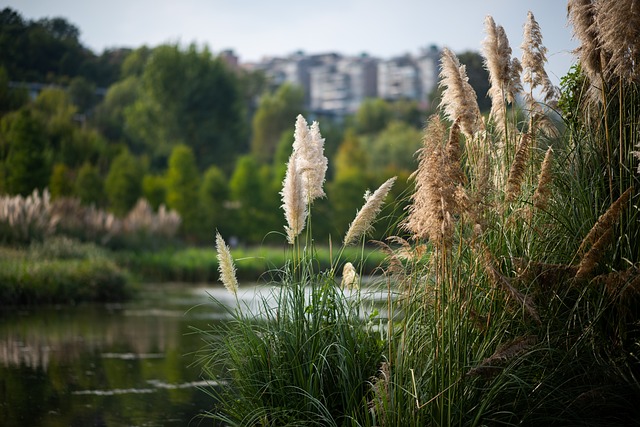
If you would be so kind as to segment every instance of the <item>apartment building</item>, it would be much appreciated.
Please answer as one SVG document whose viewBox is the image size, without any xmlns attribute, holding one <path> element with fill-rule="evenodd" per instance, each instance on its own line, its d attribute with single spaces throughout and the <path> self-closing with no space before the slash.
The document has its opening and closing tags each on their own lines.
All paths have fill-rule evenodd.
<svg viewBox="0 0 640 427">
<path fill-rule="evenodd" d="M 379 97 L 390 100 L 407 99 L 418 101 L 422 105 L 427 105 L 429 96 L 437 83 L 440 50 L 435 45 L 423 50 L 416 56 L 410 54 L 388 59 L 382 59 L 371 57 L 365 54 L 358 56 L 345 56 L 335 53 L 307 55 L 300 51 L 286 57 L 266 59 L 257 64 L 253 64 L 252 68 L 263 70 L 274 88 L 286 82 L 301 86 L 305 94 L 305 107 L 312 113 L 342 117 L 355 112 L 366 98 Z"/>
</svg>

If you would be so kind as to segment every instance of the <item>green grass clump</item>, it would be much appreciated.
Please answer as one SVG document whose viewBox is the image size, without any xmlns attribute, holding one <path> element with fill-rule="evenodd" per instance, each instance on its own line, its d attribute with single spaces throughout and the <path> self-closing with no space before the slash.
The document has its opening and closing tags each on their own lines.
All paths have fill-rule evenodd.
<svg viewBox="0 0 640 427">
<path fill-rule="evenodd" d="M 122 301 L 132 296 L 134 292 L 129 274 L 110 259 L 108 252 L 92 244 L 81 243 L 64 237 L 54 237 L 39 243 L 34 243 L 26 249 L 4 248 L 0 249 L 0 305 L 41 304 L 71 304 L 86 301 Z"/>
<path fill-rule="evenodd" d="M 117 266 L 113 261 L 107 259 L 81 260 L 76 259 L 64 260 L 40 260 L 23 259 L 10 261 L 0 260 L 0 305 L 31 304 L 67 304 L 88 301 L 122 301 L 131 296 L 132 290 L 128 274 Z"/>
<path fill-rule="evenodd" d="M 367 396 L 369 392 L 369 381 L 375 374 L 382 355 L 382 341 L 369 320 L 361 317 L 363 306 L 359 293 L 346 292 L 339 287 L 331 274 L 311 274 L 298 281 L 288 270 L 283 281 L 269 298 L 264 298 L 258 311 L 248 311 L 240 305 L 229 311 L 232 318 L 221 330 L 205 333 L 212 342 L 205 356 L 206 368 L 212 378 L 229 383 L 228 387 L 221 388 L 214 396 L 219 404 L 211 414 L 213 418 L 231 425 L 264 425 L 274 426 L 297 425 L 337 426 L 349 424 L 353 421 L 367 418 Z"/>
</svg>

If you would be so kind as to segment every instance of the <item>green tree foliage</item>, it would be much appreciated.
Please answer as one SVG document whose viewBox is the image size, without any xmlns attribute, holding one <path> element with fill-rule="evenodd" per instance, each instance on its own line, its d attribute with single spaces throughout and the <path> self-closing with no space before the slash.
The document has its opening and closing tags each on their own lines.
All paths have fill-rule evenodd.
<svg viewBox="0 0 640 427">
<path fill-rule="evenodd" d="M 403 122 L 414 127 L 420 128 L 424 125 L 425 113 L 416 101 L 410 100 L 403 100 L 389 101 L 379 98 L 368 98 L 360 106 L 354 117 L 354 126 L 357 133 L 361 135 L 374 135 L 384 130 L 393 121 Z"/>
<path fill-rule="evenodd" d="M 136 139 L 146 145 L 153 156 L 155 165 L 162 164 L 176 144 L 184 143 L 191 147 L 201 170 L 212 163 L 228 169 L 236 154 L 246 149 L 246 128 L 242 94 L 238 86 L 238 79 L 222 60 L 212 56 L 208 49 L 200 50 L 193 44 L 183 51 L 176 45 L 163 45 L 153 50 L 145 64 L 141 79 L 140 95 L 135 103 L 124 111 L 126 125 Z"/>
<path fill-rule="evenodd" d="M 20 108 L 28 102 L 28 94 L 26 90 L 10 87 L 10 82 L 8 74 L 4 66 L 0 66 L 0 117 L 9 112 Z"/>
<path fill-rule="evenodd" d="M 348 225 L 354 218 L 357 210 L 361 207 L 364 202 L 363 196 L 370 183 L 370 177 L 367 172 L 369 163 L 367 154 L 361 145 L 359 137 L 350 129 L 345 135 L 345 139 L 338 149 L 335 160 L 335 172 L 333 181 L 328 184 L 327 191 L 333 217 L 333 227 L 337 232 L 339 236 L 343 236 L 347 229 Z"/>
<path fill-rule="evenodd" d="M 142 183 L 142 188 L 143 196 L 150 204 L 153 208 L 157 210 L 161 204 L 166 204 L 166 181 L 165 176 L 148 174 L 144 176 Z"/>
<path fill-rule="evenodd" d="M 354 118 L 356 131 L 360 134 L 374 134 L 383 130 L 392 118 L 393 114 L 389 103 L 383 99 L 377 98 L 371 98 L 365 100 L 360 106 L 356 113 Z"/>
<path fill-rule="evenodd" d="M 199 202 L 201 207 L 203 218 L 203 230 L 206 235 L 212 235 L 215 229 L 224 234 L 228 231 L 227 222 L 229 219 L 226 213 L 225 202 L 227 202 L 229 195 L 228 183 L 224 173 L 221 169 L 215 166 L 211 166 L 205 172 L 199 190 Z"/>
<path fill-rule="evenodd" d="M 140 78 L 135 76 L 130 76 L 117 82 L 110 86 L 103 100 L 96 108 L 92 122 L 103 135 L 108 139 L 112 141 L 121 141 L 126 143 L 132 151 L 138 153 L 145 147 L 141 144 L 136 145 L 134 140 L 127 131 L 125 111 L 136 102 L 139 96 L 140 88 Z"/>
<path fill-rule="evenodd" d="M 415 159 L 415 153 L 421 147 L 422 132 L 414 127 L 404 122 L 394 120 L 390 122 L 386 128 L 373 138 L 368 140 L 366 147 L 369 154 L 370 165 L 373 170 L 409 171 L 413 171 L 417 168 L 417 163 Z"/>
<path fill-rule="evenodd" d="M 63 18 L 56 17 L 32 21 L 26 20 L 17 12 L 10 8 L 4 8 L 0 13 L 0 66 L 5 67 L 11 80 L 15 81 L 67 83 L 71 78 L 80 76 L 100 86 L 107 86 L 116 79 L 123 56 L 121 51 L 106 51 L 98 57 L 79 42 L 79 29 Z"/>
<path fill-rule="evenodd" d="M 153 51 L 154 50 L 146 46 L 143 46 L 130 52 L 125 58 L 121 66 L 121 75 L 123 79 L 130 77 L 141 77 L 143 73 L 147 62 Z"/>
<path fill-rule="evenodd" d="M 278 143 L 282 139 L 283 132 L 289 131 L 292 136 L 297 115 L 303 111 L 304 93 L 300 87 L 285 83 L 273 94 L 265 94 L 261 99 L 257 110 L 252 122 L 253 133 L 251 143 L 251 153 L 262 163 L 271 163 L 274 157 Z M 291 143 L 294 137 L 291 136 Z"/>
<path fill-rule="evenodd" d="M 166 187 L 166 201 L 168 207 L 177 211 L 182 216 L 182 224 L 183 230 L 187 233 L 192 233 L 196 231 L 201 220 L 198 199 L 198 190 L 200 183 L 200 178 L 194 154 L 191 148 L 182 144 L 174 147 L 169 160 L 169 164 L 165 181 Z"/>
<path fill-rule="evenodd" d="M 52 199 L 63 197 L 68 197 L 72 195 L 74 189 L 73 180 L 73 174 L 69 167 L 63 163 L 56 163 L 53 167 L 50 180 L 49 181 L 49 188 Z"/>
<path fill-rule="evenodd" d="M 85 162 L 78 171 L 74 191 L 75 195 L 80 199 L 82 203 L 88 205 L 92 204 L 96 206 L 102 206 L 104 202 L 104 186 L 103 181 L 97 168 L 88 162 Z"/>
<path fill-rule="evenodd" d="M 229 195 L 234 210 L 230 214 L 233 218 L 230 225 L 236 235 L 242 239 L 257 242 L 261 241 L 269 230 L 267 226 L 270 222 L 269 218 L 273 218 L 273 212 L 269 212 L 273 202 L 278 203 L 277 195 L 274 200 L 265 200 L 269 195 L 269 180 L 265 175 L 265 169 L 261 169 L 257 160 L 252 155 L 246 155 L 239 158 L 235 169 L 229 181 Z"/>
<path fill-rule="evenodd" d="M 80 112 L 87 112 L 95 105 L 97 100 L 96 89 L 96 85 L 83 77 L 76 77 L 71 80 L 68 88 L 68 92 L 72 102 L 77 107 Z"/>
<path fill-rule="evenodd" d="M 124 215 L 135 205 L 141 194 L 141 183 L 143 175 L 143 170 L 138 159 L 135 158 L 128 150 L 124 149 L 112 162 L 105 181 L 105 190 L 111 210 L 118 215 Z"/>
<path fill-rule="evenodd" d="M 34 112 L 45 124 L 51 152 L 48 154 L 54 162 L 63 163 L 72 168 L 78 168 L 86 161 L 96 163 L 106 150 L 106 143 L 101 135 L 95 130 L 88 127 L 80 127 L 77 118 L 78 108 L 73 104 L 70 94 L 59 88 L 47 88 L 40 93 L 31 106 Z"/>
<path fill-rule="evenodd" d="M 12 194 L 18 194 L 27 195 L 35 189 L 43 189 L 47 186 L 50 175 L 50 165 L 46 157 L 47 139 L 44 125 L 29 109 L 23 109 L 2 118 L 0 133 L 1 153 L 3 164 L 2 176 L 0 176 L 0 186 L 2 191 Z"/>
</svg>

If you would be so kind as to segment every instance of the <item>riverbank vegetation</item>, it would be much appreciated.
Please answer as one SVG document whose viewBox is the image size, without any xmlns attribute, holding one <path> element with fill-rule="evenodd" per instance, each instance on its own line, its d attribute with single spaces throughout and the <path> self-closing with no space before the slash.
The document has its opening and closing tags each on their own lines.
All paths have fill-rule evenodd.
<svg viewBox="0 0 640 427">
<path fill-rule="evenodd" d="M 197 285 L 214 285 L 217 278 L 218 262 L 215 249 L 203 247 L 166 246 L 161 249 L 121 249 L 115 250 L 89 242 L 84 242 L 59 234 L 24 246 L 0 246 L 0 305 L 69 304 L 89 301 L 106 302 L 122 301 L 135 295 L 140 283 L 154 283 L 161 287 L 163 283 L 170 282 Z M 271 277 L 277 275 L 276 266 L 282 266 L 286 257 L 286 251 L 281 247 L 257 247 L 235 248 L 232 252 L 238 263 L 237 275 L 241 280 L 268 283 Z M 343 257 L 363 265 L 363 274 L 375 275 L 384 260 L 384 254 L 374 248 L 367 248 L 364 253 L 360 250 L 348 250 Z M 317 266 L 327 269 L 332 263 L 332 255 L 328 247 L 317 247 L 316 252 Z"/>
<path fill-rule="evenodd" d="M 487 17 L 483 53 L 490 78 L 491 113 L 482 118 L 464 66 L 453 52 L 445 50 L 441 58 L 442 114 L 432 116 L 425 130 L 407 211 L 394 235 L 380 245 L 388 255 L 382 290 L 387 296 L 383 311 L 366 305 L 355 266 L 341 259 L 325 270 L 315 265 L 309 229 L 315 204 L 306 185 L 324 184 L 308 157 L 322 152 L 317 128 L 296 127 L 296 138 L 281 192 L 290 248 L 276 292 L 252 313 L 242 306 L 229 309 L 234 321 L 201 334 L 211 343 L 202 351 L 202 362 L 214 381 L 229 381 L 230 387 L 216 389 L 210 416 L 229 425 L 275 426 L 292 425 L 352 426 L 495 425 L 634 425 L 639 418 L 640 374 L 638 313 L 640 308 L 638 229 L 638 139 L 640 123 L 638 112 L 638 9 L 634 1 L 569 1 L 569 17 L 580 42 L 579 64 L 564 80 L 561 94 L 549 81 L 544 69 L 545 53 L 540 29 L 532 13 L 526 18 L 522 60 L 513 57 L 503 28 Z M 370 205 L 388 194 L 370 193 L 346 235 L 358 229 L 356 242 L 362 242 L 379 208 Z M 235 265 L 221 237 L 217 237 L 221 279 L 233 295 L 239 291 L 233 277 Z M 551 118 L 559 112 L 567 128 L 563 134 Z"/>
</svg>

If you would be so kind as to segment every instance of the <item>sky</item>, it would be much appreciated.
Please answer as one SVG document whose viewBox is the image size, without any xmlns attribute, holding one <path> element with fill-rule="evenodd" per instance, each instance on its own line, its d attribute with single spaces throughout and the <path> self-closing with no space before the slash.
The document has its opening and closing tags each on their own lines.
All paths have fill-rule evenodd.
<svg viewBox="0 0 640 427">
<path fill-rule="evenodd" d="M 242 62 L 254 62 L 268 56 L 284 56 L 300 50 L 308 54 L 335 52 L 347 55 L 367 54 L 382 58 L 389 58 L 407 53 L 418 54 L 421 48 L 434 44 L 460 53 L 466 50 L 480 51 L 484 34 L 484 20 L 488 14 L 506 30 L 514 55 L 520 57 L 523 27 L 529 10 L 533 13 L 541 28 L 548 58 L 547 71 L 555 85 L 575 61 L 572 51 L 577 45 L 566 19 L 566 1 L 560 0 L 323 0 L 315 2 L 295 0 L 0 0 L 0 9 L 10 7 L 29 20 L 51 17 L 63 17 L 79 28 L 81 42 L 97 53 L 109 48 L 151 46 L 167 43 L 207 45 L 214 53 L 231 48 Z"/>
</svg>

